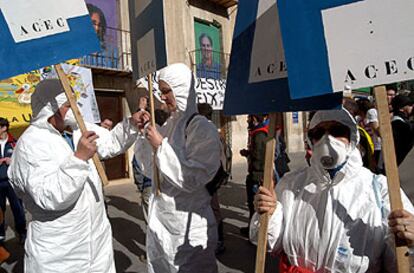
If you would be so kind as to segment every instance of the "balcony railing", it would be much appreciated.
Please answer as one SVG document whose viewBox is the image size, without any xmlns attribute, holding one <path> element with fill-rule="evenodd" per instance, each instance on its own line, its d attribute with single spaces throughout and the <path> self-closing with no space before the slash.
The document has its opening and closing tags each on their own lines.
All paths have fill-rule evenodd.
<svg viewBox="0 0 414 273">
<path fill-rule="evenodd" d="M 208 51 L 201 49 L 189 52 L 193 72 L 195 73 L 197 77 L 202 78 L 225 79 L 227 76 L 227 72 L 229 61 L 229 54 L 221 52 L 215 51 Z"/>
<path fill-rule="evenodd" d="M 96 53 L 85 56 L 81 59 L 81 64 L 88 67 L 122 71 L 132 71 L 131 56 L 130 37 L 130 33 L 129 31 L 107 27 L 103 32 L 101 27 L 97 27 L 97 34 L 100 41 L 101 47 L 101 51 Z"/>
</svg>

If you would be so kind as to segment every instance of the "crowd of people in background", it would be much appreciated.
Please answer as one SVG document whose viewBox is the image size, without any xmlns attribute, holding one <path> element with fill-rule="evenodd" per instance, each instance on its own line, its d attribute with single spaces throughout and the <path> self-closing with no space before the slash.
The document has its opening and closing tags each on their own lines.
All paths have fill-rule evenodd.
<svg viewBox="0 0 414 273">
<path fill-rule="evenodd" d="M 18 141 L 9 133 L 9 122 L 0 117 L 0 263 L 8 259 L 10 254 L 5 247 L 5 225 L 4 216 L 7 198 L 15 220 L 14 227 L 20 243 L 25 245 L 25 272 L 55 272 L 57 267 L 64 272 L 115 272 L 112 244 L 112 231 L 108 220 L 102 186 L 95 168 L 90 160 L 96 152 L 103 158 L 114 157 L 135 144 L 132 163 L 135 183 L 139 192 L 139 201 L 147 227 L 146 258 L 149 272 L 217 272 L 216 257 L 225 251 L 224 225 L 218 195 L 219 188 L 231 178 L 232 151 L 212 121 L 213 110 L 209 104 L 196 104 L 193 76 L 189 68 L 182 64 L 174 64 L 162 70 L 159 76 L 159 86 L 164 109 L 155 109 L 155 125 L 150 124 L 151 117 L 147 96 L 139 97 L 135 114 L 116 124 L 111 118 L 103 118 L 99 125 L 87 124 L 88 131 L 80 134 L 59 80 L 46 80 L 38 85 L 32 97 L 33 120 L 30 126 Z M 337 270 L 334 272 L 378 272 L 385 260 L 385 272 L 394 272 L 394 254 L 389 230 L 405 241 L 410 248 L 414 246 L 414 208 L 403 193 L 404 210 L 391 211 L 387 189 L 379 121 L 375 103 L 371 97 L 343 98 L 343 110 L 310 112 L 305 141 L 307 167 L 290 173 L 288 156 L 282 127 L 276 123 L 276 144 L 273 179 L 276 193 L 263 188 L 266 142 L 269 135 L 270 120 L 267 114 L 252 114 L 247 117 L 248 140 L 246 149 L 240 150 L 240 156 L 247 158 L 246 197 L 249 216 L 245 227 L 240 228 L 241 234 L 256 242 L 258 229 L 258 215 L 270 212 L 269 235 L 269 246 L 280 258 L 280 272 L 315 272 L 319 270 Z M 390 85 L 386 88 L 398 166 L 402 163 L 414 144 L 413 94 Z M 24 207 L 32 216 L 27 235 Z M 50 252 L 57 243 L 66 247 Z M 94 254 L 88 250 L 92 246 Z"/>
<path fill-rule="evenodd" d="M 361 154 L 364 166 L 373 172 L 379 174 L 385 174 L 384 161 L 381 148 L 381 135 L 380 135 L 378 114 L 373 97 L 357 97 L 352 98 L 347 96 L 343 100 L 343 106 L 353 117 L 356 121 L 360 137 L 358 148 Z M 397 92 L 396 84 L 386 85 L 388 108 L 390 113 L 393 136 L 397 161 L 397 165 L 401 164 L 414 145 L 414 120 L 413 116 L 414 92 L 403 90 Z M 308 163 L 312 153 L 308 144 L 308 139 L 305 139 L 305 145 L 307 151 L 306 156 Z M 314 111 L 309 114 L 309 121 L 313 117 Z"/>
<path fill-rule="evenodd" d="M 20 244 L 24 244 L 26 237 L 26 223 L 25 214 L 22 202 L 22 200 L 18 198 L 12 186 L 10 185 L 7 173 L 16 144 L 16 139 L 9 132 L 9 122 L 4 118 L 0 118 L 0 210 L 0 263 L 6 260 L 10 257 L 10 253 L 6 249 L 4 245 L 6 238 L 6 224 L 4 215 L 6 211 L 6 201 L 8 201 L 14 217 L 14 225 Z"/>
</svg>

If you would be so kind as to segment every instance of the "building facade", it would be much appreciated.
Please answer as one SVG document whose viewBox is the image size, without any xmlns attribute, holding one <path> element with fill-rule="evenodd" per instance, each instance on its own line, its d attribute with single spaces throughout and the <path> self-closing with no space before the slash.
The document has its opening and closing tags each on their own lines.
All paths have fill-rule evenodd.
<svg viewBox="0 0 414 273">
<path fill-rule="evenodd" d="M 191 68 L 198 79 L 211 79 L 222 82 L 226 80 L 234 28 L 237 11 L 237 0 L 163 0 L 164 12 L 166 44 L 168 63 L 183 62 Z M 127 0 L 112 0 L 106 1 L 86 0 L 90 9 L 92 21 L 96 26 L 97 35 L 101 42 L 102 48 L 101 52 L 82 58 L 82 64 L 92 69 L 95 90 L 102 120 L 108 117 L 117 122 L 138 108 L 138 98 L 147 94 L 146 89 L 137 86 L 132 77 L 129 8 Z M 220 130 L 221 134 L 232 147 L 235 161 L 244 160 L 239 156 L 238 151 L 247 145 L 247 125 L 245 116 L 231 117 L 226 117 L 221 110 L 215 110 L 213 116 L 213 121 Z M 282 127 L 285 133 L 289 152 L 303 151 L 303 119 L 301 113 L 291 113 L 284 115 Z M 107 173 L 110 179 L 132 178 L 130 164 L 132 152 L 105 163 L 111 173 Z M 99 18 L 103 14 L 106 19 Z"/>
</svg>

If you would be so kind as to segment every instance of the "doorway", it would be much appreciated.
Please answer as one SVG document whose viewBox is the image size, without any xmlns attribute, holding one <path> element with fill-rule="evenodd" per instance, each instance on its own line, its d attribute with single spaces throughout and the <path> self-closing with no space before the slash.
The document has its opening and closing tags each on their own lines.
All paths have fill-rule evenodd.
<svg viewBox="0 0 414 273">
<path fill-rule="evenodd" d="M 101 120 L 108 118 L 112 120 L 114 124 L 114 126 L 123 119 L 123 107 L 122 100 L 124 96 L 124 92 L 117 92 L 103 91 L 95 90 L 96 97 L 99 109 Z M 128 178 L 129 175 L 128 172 L 127 155 L 125 153 L 116 157 L 109 159 L 103 161 L 106 173 L 109 180 Z"/>
</svg>

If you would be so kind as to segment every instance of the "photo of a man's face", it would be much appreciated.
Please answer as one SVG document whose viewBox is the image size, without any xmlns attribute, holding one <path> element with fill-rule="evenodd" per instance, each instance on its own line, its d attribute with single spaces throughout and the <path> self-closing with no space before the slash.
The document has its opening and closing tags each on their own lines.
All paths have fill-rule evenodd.
<svg viewBox="0 0 414 273">
<path fill-rule="evenodd" d="M 205 34 L 202 34 L 200 37 L 200 47 L 202 54 L 202 63 L 208 66 L 211 66 L 213 60 L 212 56 L 212 52 L 213 48 L 212 41 L 211 37 Z"/>
<path fill-rule="evenodd" d="M 221 56 L 220 49 L 221 51 L 220 29 L 216 26 L 209 23 L 203 22 L 195 21 L 194 29 L 195 29 L 195 52 L 196 73 L 197 77 L 202 78 L 208 78 L 219 79 L 221 76 Z"/>
</svg>

